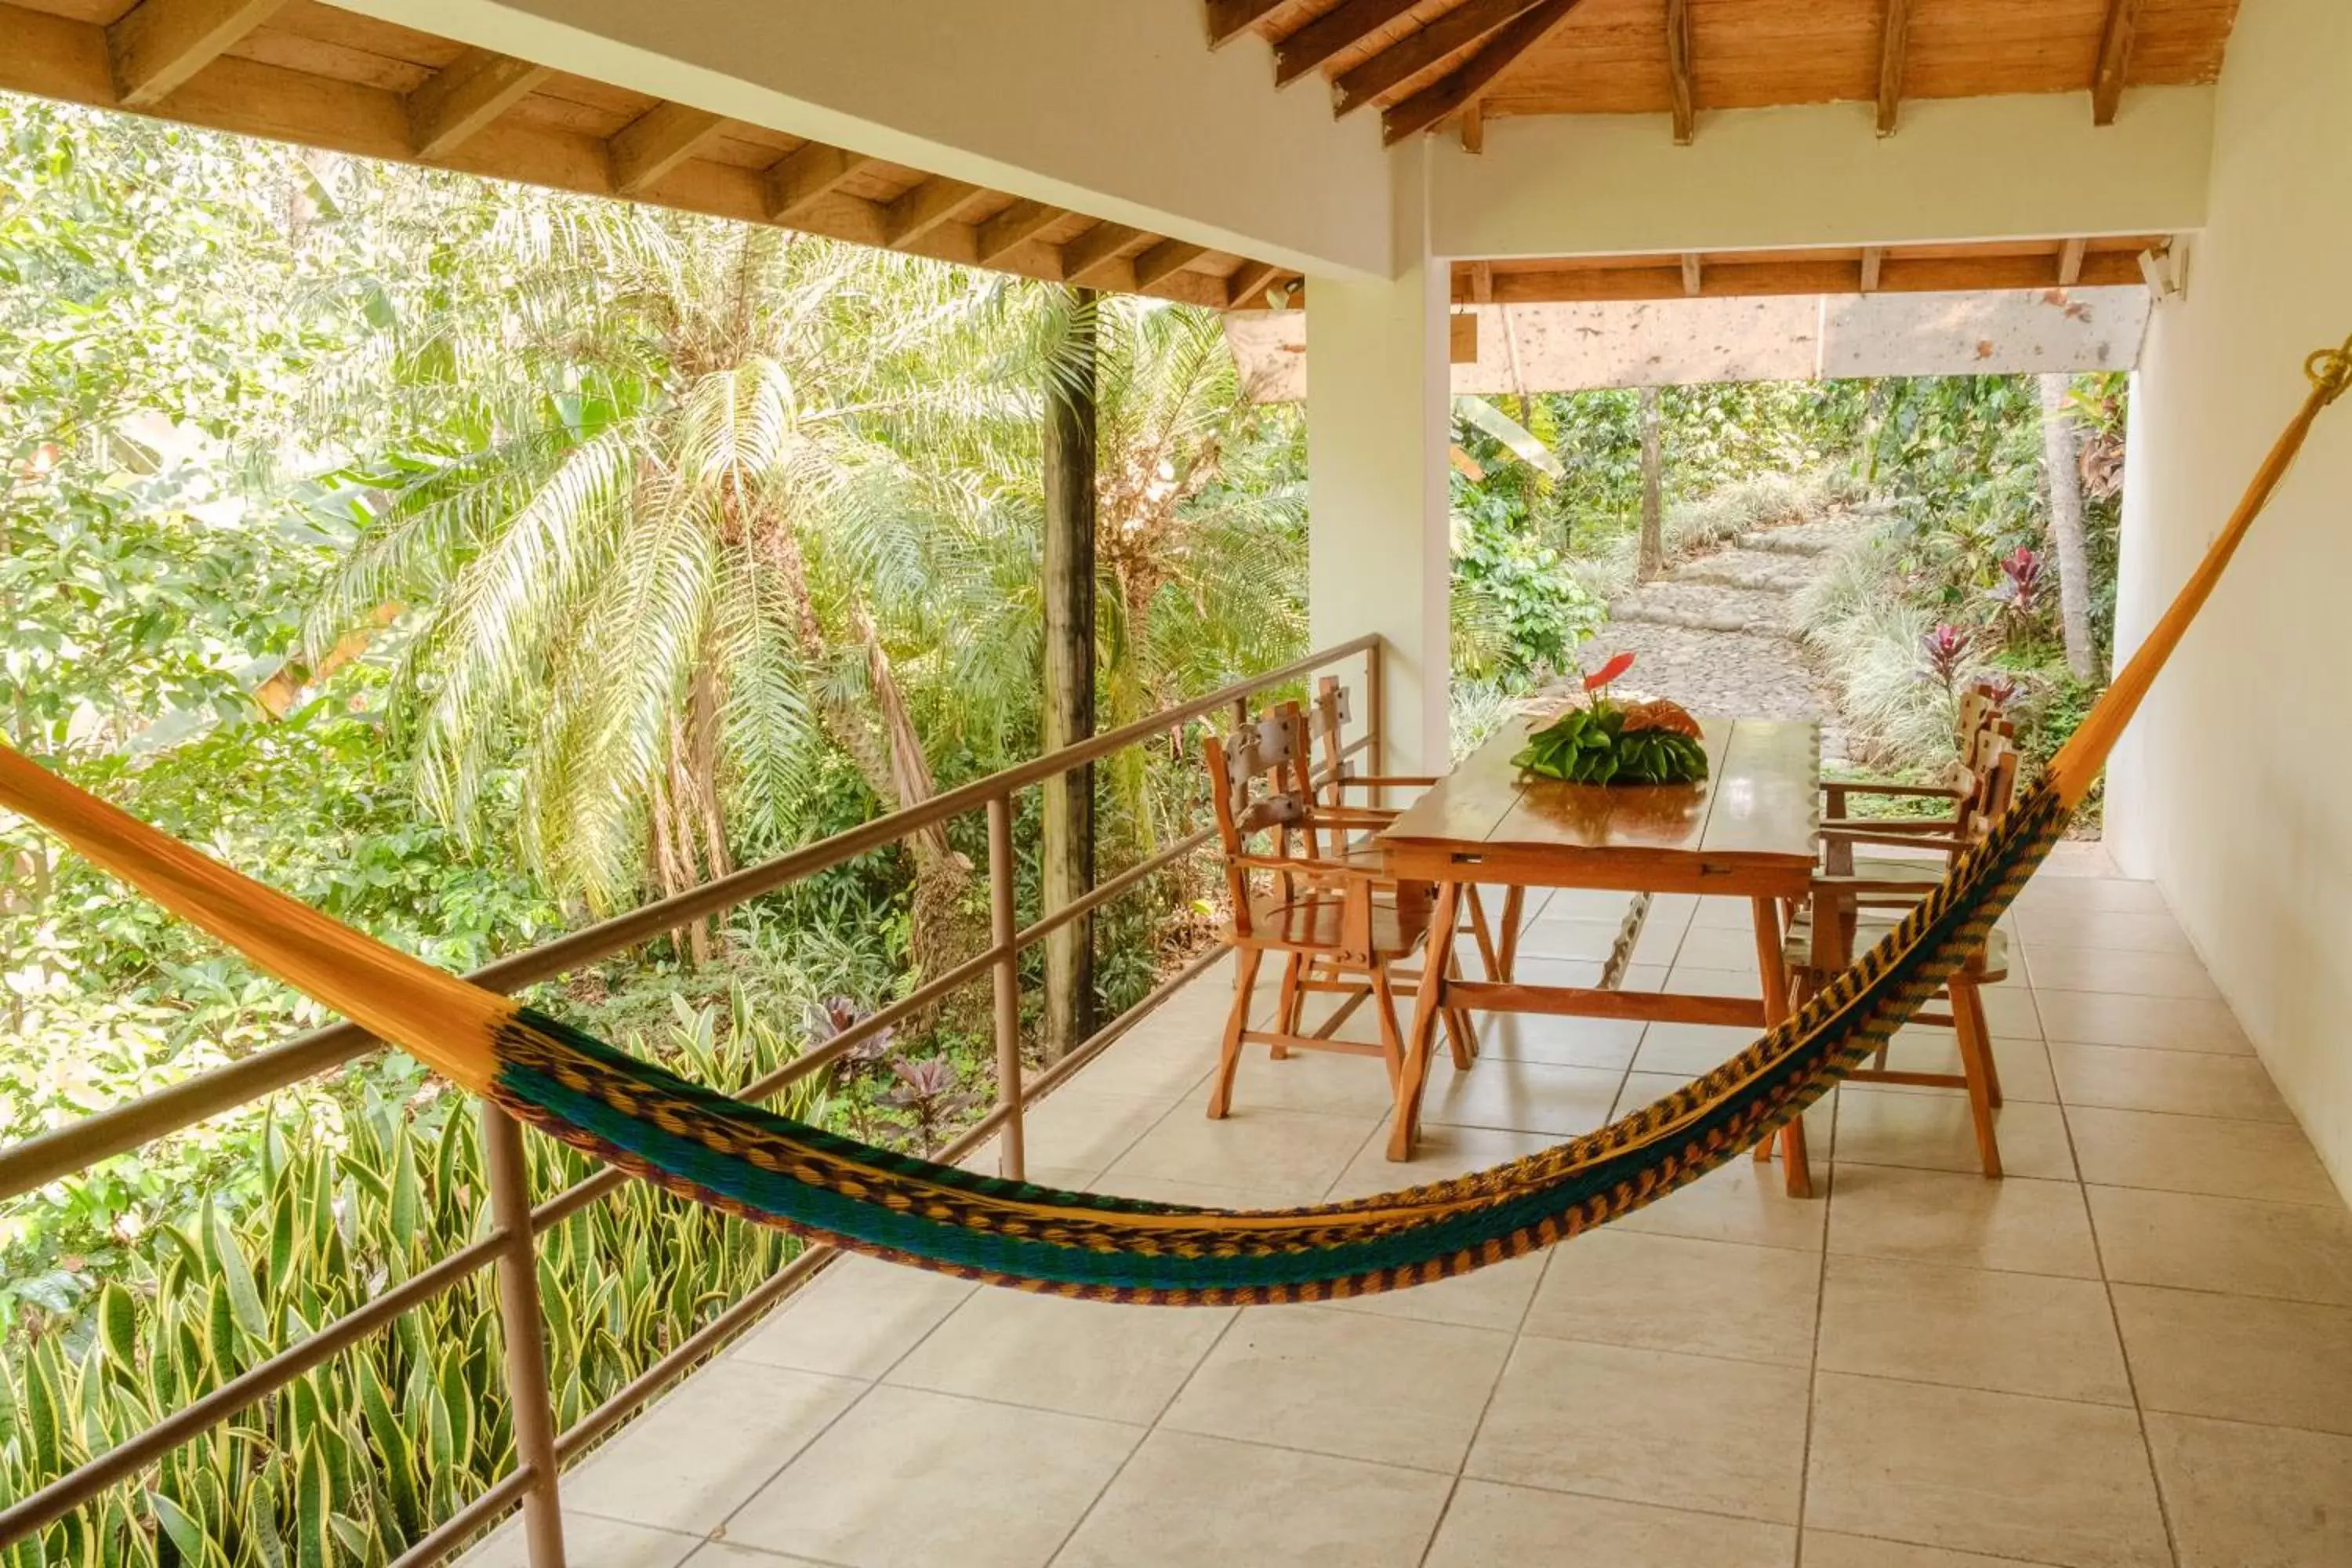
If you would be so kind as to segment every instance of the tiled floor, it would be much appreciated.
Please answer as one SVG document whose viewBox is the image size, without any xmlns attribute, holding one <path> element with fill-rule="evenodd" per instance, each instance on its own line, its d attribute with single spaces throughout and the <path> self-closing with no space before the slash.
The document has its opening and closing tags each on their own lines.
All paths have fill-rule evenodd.
<svg viewBox="0 0 2352 1568">
<path fill-rule="evenodd" d="M 1570 1568 L 1964 1568 L 2022 1563 L 2084 1568 L 2352 1564 L 2352 1220 L 2152 888 L 2102 877 L 2087 855 L 2043 873 L 2011 914 L 2023 971 L 1990 998 L 2009 1106 L 2000 1113 L 2008 1180 L 1978 1176 L 1962 1099 L 1948 1090 L 1845 1088 L 1812 1113 L 1819 1200 L 1790 1202 L 1746 1159 L 1601 1233 L 1463 1280 L 1340 1307 L 1164 1311 L 1032 1299 L 856 1260 L 842 1263 L 565 1480 L 573 1563 L 589 1568 L 765 1568 L 793 1562 L 873 1568 L 1322 1563 Z M 1410 1168 L 1382 1158 L 1385 1089 L 1376 1063 L 1324 1056 L 1246 1061 L 1230 1121 L 1206 1121 L 1202 1084 L 1231 984 L 1223 968 L 1183 991 L 1033 1116 L 1030 1168 L 1040 1178 L 1172 1199 L 1252 1206 L 1370 1192 L 1496 1162 L 1588 1128 L 1712 1065 L 1745 1039 L 1738 1031 L 1548 1019 L 1491 1026 L 1476 1068 L 1433 1083 L 1427 1141 Z M 1732 990 L 1754 982 L 1743 908 L 1659 900 L 1633 983 Z M 1525 952 L 1566 973 L 1590 970 L 1613 931 L 1614 900 L 1561 894 L 1532 910 Z M 1922 1065 L 1956 1059 L 1948 1037 L 1921 1030 L 1896 1053 Z M 480 1556 L 519 1563 L 511 1531 Z"/>
</svg>

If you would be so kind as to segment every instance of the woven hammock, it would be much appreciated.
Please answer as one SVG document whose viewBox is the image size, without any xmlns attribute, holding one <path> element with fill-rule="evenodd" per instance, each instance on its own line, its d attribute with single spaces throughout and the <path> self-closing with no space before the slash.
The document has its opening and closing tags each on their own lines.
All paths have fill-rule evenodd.
<svg viewBox="0 0 2352 1568">
<path fill-rule="evenodd" d="M 1703 1175 L 1788 1123 L 1885 1043 L 1973 952 L 2057 839 L 2131 716 L 2295 455 L 2319 412 L 2352 384 L 2352 342 L 2308 362 L 2312 390 L 2196 573 L 2046 773 L 1888 936 L 1779 1026 L 1703 1078 L 1597 1131 L 1484 1172 L 1361 1200 L 1269 1211 L 1212 1209 L 1066 1191 L 979 1174 L 863 1143 L 706 1089 L 382 944 L 162 835 L 1 747 L 0 805 L 41 822 L 82 853 L 286 982 L 560 1141 L 595 1154 L 677 1195 L 874 1257 L 1032 1291 L 1140 1303 L 1220 1305 L 1324 1300 L 1411 1287 L 1514 1258 L 1610 1221 Z"/>
</svg>

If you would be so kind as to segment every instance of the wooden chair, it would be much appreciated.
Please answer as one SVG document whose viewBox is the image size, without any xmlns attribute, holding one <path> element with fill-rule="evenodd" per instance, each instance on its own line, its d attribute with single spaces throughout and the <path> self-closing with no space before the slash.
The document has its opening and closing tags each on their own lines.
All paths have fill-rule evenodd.
<svg viewBox="0 0 2352 1568">
<path fill-rule="evenodd" d="M 1433 910 L 1427 884 L 1389 884 L 1355 859 L 1323 857 L 1319 836 L 1352 826 L 1345 808 L 1317 808 L 1307 782 L 1309 755 L 1297 705 L 1286 705 L 1224 739 L 1212 737 L 1204 743 L 1215 821 L 1224 853 L 1237 964 L 1236 989 L 1207 1109 L 1212 1119 L 1227 1114 L 1241 1049 L 1246 1044 L 1380 1056 L 1394 1092 L 1402 1085 L 1404 1050 L 1395 999 L 1418 988 L 1401 985 L 1392 967 L 1425 949 Z M 1267 953 L 1281 953 L 1286 966 L 1274 1029 L 1248 1028 L 1257 972 Z M 1368 999 L 1377 1007 L 1379 1044 L 1339 1039 L 1335 1033 L 1355 1007 Z M 1343 1004 L 1311 1034 L 1300 1028 L 1299 1008 L 1309 992 L 1341 993 Z M 1264 834 L 1266 852 L 1252 852 L 1250 840 Z"/>
<path fill-rule="evenodd" d="M 1872 862 L 1850 860 L 1859 870 L 1817 876 L 1811 909 L 1791 924 L 1786 955 L 1798 999 L 1823 984 L 1860 952 L 1879 942 L 1948 869 L 1953 858 L 1978 840 L 2013 797 L 2020 758 L 2004 738 L 1988 749 L 1987 784 L 1962 819 L 1962 834 L 1878 834 L 1847 827 L 1826 832 L 1832 849 L 1874 842 L 1933 853 L 1885 863 L 1900 872 L 1891 877 L 1874 874 Z M 1997 929 L 1943 988 L 1948 1013 L 1920 1013 L 1915 1022 L 1954 1027 L 1962 1066 L 1958 1075 L 1888 1069 L 1886 1047 L 1880 1047 L 1872 1067 L 1851 1072 L 1848 1081 L 1958 1089 L 1967 1091 L 1981 1166 L 1988 1178 L 2003 1173 L 1992 1114 L 2003 1100 L 1980 994 L 1982 986 L 2004 980 L 2009 973 L 2008 935 Z"/>
<path fill-rule="evenodd" d="M 2000 700 L 1979 683 L 1962 695 L 1954 728 L 1955 760 L 1941 780 L 1933 784 L 1907 784 L 1866 780 L 1822 780 L 1824 828 L 1853 827 L 1895 833 L 1952 833 L 1961 829 L 1965 818 L 1979 798 L 1991 743 L 2000 738 L 2013 740 L 2014 729 L 2006 723 Z M 1950 802 L 1951 816 L 1944 817 L 1853 818 L 1848 814 L 1854 796 L 1893 799 L 1926 799 Z"/>
</svg>

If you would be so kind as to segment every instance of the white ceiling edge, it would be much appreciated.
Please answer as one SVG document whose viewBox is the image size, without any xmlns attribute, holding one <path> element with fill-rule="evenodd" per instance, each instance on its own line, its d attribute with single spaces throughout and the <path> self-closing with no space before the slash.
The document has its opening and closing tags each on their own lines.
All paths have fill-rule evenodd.
<svg viewBox="0 0 2352 1568">
<path fill-rule="evenodd" d="M 1505 394 L 1736 382 L 2124 370 L 2135 365 L 2153 304 L 2148 289 L 2134 285 L 2060 289 L 1701 299 L 1467 306 L 1479 319 L 1477 362 L 1453 366 L 1454 394 Z M 1299 401 L 1307 395 L 1308 311 L 1229 313 L 1225 331 L 1255 397 L 1266 402 Z"/>
</svg>

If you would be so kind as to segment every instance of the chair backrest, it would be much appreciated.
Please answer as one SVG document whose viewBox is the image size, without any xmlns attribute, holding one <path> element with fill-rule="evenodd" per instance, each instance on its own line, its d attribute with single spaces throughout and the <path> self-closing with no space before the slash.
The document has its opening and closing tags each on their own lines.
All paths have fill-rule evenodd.
<svg viewBox="0 0 2352 1568">
<path fill-rule="evenodd" d="M 1960 814 L 1965 836 L 1972 839 L 1984 837 L 2014 800 L 2021 759 L 2014 744 L 2014 725 L 1998 724 L 1983 750 L 1980 776 L 1982 782 L 1974 800 L 1964 804 Z"/>
<path fill-rule="evenodd" d="M 1204 760 L 1210 777 L 1213 816 L 1226 861 L 1227 880 L 1237 932 L 1249 935 L 1250 868 L 1243 863 L 1253 836 L 1268 833 L 1270 858 L 1293 859 L 1294 833 L 1307 862 L 1319 858 L 1312 827 L 1312 801 L 1306 784 L 1311 773 L 1304 722 L 1296 703 L 1285 703 L 1223 737 L 1211 735 L 1204 742 Z"/>
</svg>

